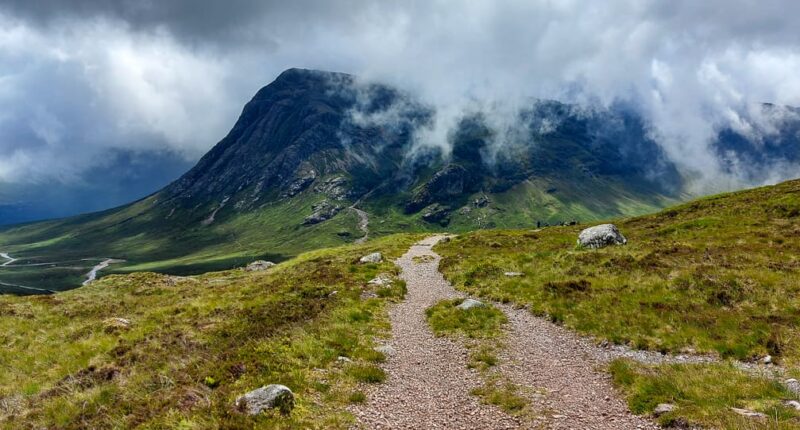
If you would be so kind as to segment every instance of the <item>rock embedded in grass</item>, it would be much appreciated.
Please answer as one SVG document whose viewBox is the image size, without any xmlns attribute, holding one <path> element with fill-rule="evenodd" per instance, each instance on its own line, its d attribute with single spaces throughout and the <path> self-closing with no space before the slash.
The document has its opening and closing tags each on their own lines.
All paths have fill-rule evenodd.
<svg viewBox="0 0 800 430">
<path fill-rule="evenodd" d="M 622 234 L 614 224 L 601 224 L 603 225 L 594 226 L 583 230 L 580 234 L 577 242 L 580 246 L 594 249 L 601 248 L 611 245 L 623 245 L 627 243 L 627 239 Z"/>
<path fill-rule="evenodd" d="M 276 265 L 275 263 L 268 261 L 262 260 L 258 260 L 251 263 L 246 266 L 245 270 L 250 272 L 266 270 Z"/>
<path fill-rule="evenodd" d="M 673 404 L 667 403 L 662 403 L 657 405 L 655 409 L 653 411 L 653 416 L 658 417 L 664 414 L 674 411 L 677 407 Z"/>
<path fill-rule="evenodd" d="M 237 409 L 250 415 L 257 415 L 268 409 L 277 409 L 284 414 L 289 414 L 294 407 L 294 394 L 289 388 L 283 385 L 273 384 L 256 389 L 237 398 L 235 404 Z"/>
<path fill-rule="evenodd" d="M 482 302 L 477 300 L 471 299 L 467 298 L 469 299 L 465 299 L 462 303 L 457 306 L 458 309 L 463 310 L 468 310 L 474 308 L 485 307 L 486 305 Z"/>
<path fill-rule="evenodd" d="M 730 409 L 734 412 L 740 415 L 745 417 L 762 419 L 768 417 L 765 414 L 758 412 L 746 409 L 738 408 L 731 407 Z"/>
<path fill-rule="evenodd" d="M 524 275 L 523 273 L 519 272 L 505 272 L 504 275 L 508 277 L 520 277 Z"/>
<path fill-rule="evenodd" d="M 381 253 L 380 252 L 376 252 L 367 255 L 360 258 L 359 262 L 362 263 L 379 263 L 383 261 L 383 257 Z"/>
<path fill-rule="evenodd" d="M 375 351 L 380 353 L 388 357 L 393 355 L 395 354 L 395 350 L 392 346 L 388 345 L 382 345 L 374 348 Z"/>
</svg>

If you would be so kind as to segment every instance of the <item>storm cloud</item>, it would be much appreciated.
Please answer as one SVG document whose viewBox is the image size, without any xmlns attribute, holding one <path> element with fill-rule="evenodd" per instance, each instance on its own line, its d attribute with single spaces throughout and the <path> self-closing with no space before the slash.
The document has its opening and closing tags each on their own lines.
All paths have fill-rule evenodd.
<svg viewBox="0 0 800 430">
<path fill-rule="evenodd" d="M 245 102 L 286 67 L 301 67 L 340 71 L 396 86 L 436 109 L 434 126 L 418 133 L 418 144 L 447 147 L 447 133 L 466 112 L 482 111 L 496 128 L 513 129 L 517 112 L 536 98 L 605 106 L 621 101 L 638 108 L 654 136 L 691 181 L 695 191 L 720 190 L 796 176 L 799 170 L 792 163 L 779 166 L 768 176 L 754 177 L 725 169 L 710 143 L 721 127 L 734 127 L 758 136 L 769 132 L 776 118 L 759 113 L 760 102 L 800 106 L 800 32 L 795 30 L 800 4 L 775 0 L 649 1 L 645 0 L 579 1 L 301 1 L 90 1 L 9 1 L 0 6 L 0 182 L 21 188 L 30 183 L 74 184 L 97 179 L 90 171 L 113 171 L 114 153 L 159 154 L 192 162 L 226 134 Z"/>
</svg>

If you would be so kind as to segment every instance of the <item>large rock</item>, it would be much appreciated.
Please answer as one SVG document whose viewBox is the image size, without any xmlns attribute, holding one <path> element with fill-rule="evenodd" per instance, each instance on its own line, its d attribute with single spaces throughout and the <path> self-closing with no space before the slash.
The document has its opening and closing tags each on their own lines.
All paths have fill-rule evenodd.
<svg viewBox="0 0 800 430">
<path fill-rule="evenodd" d="M 362 263 L 378 263 L 382 262 L 383 258 L 381 253 L 379 252 L 375 252 L 362 257 L 358 260 Z"/>
<path fill-rule="evenodd" d="M 273 384 L 256 389 L 237 398 L 234 405 L 240 410 L 250 415 L 258 415 L 263 411 L 269 409 L 278 409 L 284 414 L 289 414 L 294 406 L 294 395 L 288 387 L 277 384 Z"/>
<path fill-rule="evenodd" d="M 276 265 L 275 263 L 263 260 L 257 260 L 247 265 L 245 268 L 246 271 L 262 271 L 270 268 Z"/>
<path fill-rule="evenodd" d="M 623 245 L 627 243 L 627 239 L 624 237 L 616 226 L 612 224 L 604 224 L 592 227 L 583 230 L 580 234 L 578 240 L 578 244 L 581 246 L 591 248 L 600 248 L 611 245 Z"/>
<path fill-rule="evenodd" d="M 326 200 L 312 206 L 313 213 L 306 217 L 303 222 L 304 225 L 311 225 L 323 222 L 335 216 L 342 208 L 340 205 L 334 205 Z"/>
<path fill-rule="evenodd" d="M 458 309 L 463 310 L 468 310 L 474 308 L 483 307 L 487 306 L 484 303 L 477 300 L 471 299 L 467 298 L 469 299 L 465 299 L 462 303 L 457 306 Z"/>
</svg>

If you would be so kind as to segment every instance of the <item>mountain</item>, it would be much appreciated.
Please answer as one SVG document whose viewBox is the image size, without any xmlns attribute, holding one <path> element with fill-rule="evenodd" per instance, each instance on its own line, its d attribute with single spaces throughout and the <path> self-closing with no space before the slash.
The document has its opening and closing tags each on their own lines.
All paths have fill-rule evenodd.
<svg viewBox="0 0 800 430">
<path fill-rule="evenodd" d="M 402 92 L 384 85 L 364 83 L 351 75 L 290 68 L 248 101 L 232 130 L 187 173 L 162 190 L 131 204 L 107 211 L 59 220 L 9 227 L 0 231 L 0 250 L 20 260 L 0 273 L 0 281 L 10 284 L 61 289 L 78 286 L 87 269 L 104 257 L 127 260 L 112 266 L 109 271 L 155 270 L 181 274 L 233 267 L 260 258 L 280 261 L 305 250 L 351 242 L 366 235 L 373 237 L 400 231 L 465 230 L 499 227 L 508 228 L 591 220 L 650 212 L 685 198 L 682 176 L 650 137 L 642 119 L 630 107 L 590 108 L 544 100 L 534 100 L 514 118 L 504 118 L 510 125 L 499 131 L 491 112 L 466 113 L 443 142 L 426 142 L 426 133 L 435 126 L 433 109 Z M 24 266 L 56 262 L 45 266 Z"/>
</svg>

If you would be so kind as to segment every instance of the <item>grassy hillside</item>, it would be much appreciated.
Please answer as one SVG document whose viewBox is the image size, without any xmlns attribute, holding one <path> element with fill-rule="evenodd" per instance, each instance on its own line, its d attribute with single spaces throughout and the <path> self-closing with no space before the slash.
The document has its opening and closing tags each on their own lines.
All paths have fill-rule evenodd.
<svg viewBox="0 0 800 430">
<path fill-rule="evenodd" d="M 402 285 L 383 291 L 376 298 L 362 297 L 367 281 L 379 273 L 396 273 L 393 263 L 357 264 L 359 256 L 379 250 L 389 258 L 398 258 L 417 237 L 401 234 L 366 244 L 311 252 L 263 272 L 227 271 L 186 278 L 146 273 L 109 276 L 89 286 L 56 295 L 20 297 L 0 296 L 0 331 L 4 347 L 0 353 L 4 369 L 0 378 L 0 426 L 11 429 L 26 428 L 347 428 L 352 418 L 343 409 L 348 402 L 363 400 L 356 383 L 379 380 L 382 372 L 373 363 L 384 358 L 372 350 L 374 336 L 383 334 L 387 327 L 384 304 L 403 295 Z M 252 418 L 235 412 L 232 405 L 237 396 L 271 382 L 289 386 L 297 394 L 297 406 L 290 418 L 268 415 Z M 337 356 L 351 357 L 353 364 L 337 364 Z M 112 319 L 121 317 L 131 322 L 126 328 Z"/>
<path fill-rule="evenodd" d="M 0 252 L 6 252 L 19 259 L 14 265 L 0 268 L 0 282 L 57 291 L 78 287 L 91 267 L 104 257 L 126 260 L 113 265 L 100 274 L 151 271 L 180 275 L 194 274 L 239 267 L 255 259 L 282 261 L 306 251 L 349 243 L 362 236 L 355 212 L 345 209 L 329 220 L 315 225 L 303 225 L 303 220 L 325 196 L 308 190 L 290 199 L 282 199 L 254 210 L 222 210 L 212 224 L 204 225 L 197 217 L 179 210 L 173 212 L 157 206 L 158 194 L 128 206 L 100 213 L 0 229 Z M 675 201 L 656 194 L 637 192 L 615 182 L 598 180 L 581 185 L 565 180 L 550 179 L 537 182 L 528 181 L 502 193 L 466 195 L 463 207 L 452 210 L 449 225 L 423 220 L 423 213 L 407 214 L 389 198 L 369 201 L 361 205 L 370 215 L 370 237 L 379 237 L 400 232 L 455 231 L 459 232 L 494 227 L 517 228 L 535 225 L 537 221 L 552 223 L 570 220 L 593 220 L 621 214 L 631 215 L 652 212 Z M 0 292 L 31 293 L 36 292 L 0 284 Z M 489 201 L 482 207 L 472 203 L 485 194 Z M 344 208 L 353 203 L 345 200 L 334 202 Z M 615 195 L 615 199 L 601 200 L 597 195 Z"/>
<path fill-rule="evenodd" d="M 651 215 L 622 220 L 616 223 L 629 240 L 628 245 L 594 250 L 576 248 L 576 236 L 586 225 L 515 231 L 483 231 L 466 234 L 436 248 L 443 257 L 442 269 L 448 279 L 465 292 L 504 302 L 515 302 L 568 327 L 597 338 L 641 348 L 667 352 L 694 351 L 743 360 L 754 360 L 767 355 L 793 372 L 800 367 L 800 225 L 800 180 L 774 186 L 705 198 Z M 712 391 L 713 381 L 754 381 L 731 368 L 694 367 L 689 369 L 627 367 L 627 373 L 638 371 L 638 378 L 625 377 L 636 401 L 651 407 L 668 396 L 678 402 L 701 398 L 716 398 L 717 403 L 687 412 L 687 417 L 705 424 L 724 424 L 730 414 L 719 405 L 756 407 L 772 414 L 776 402 L 748 400 L 744 382 L 730 384 L 718 392 Z M 693 392 L 676 386 L 665 389 L 663 374 L 706 381 Z M 785 390 L 773 389 L 758 391 L 776 396 L 786 395 Z M 522 277 L 505 277 L 507 270 L 525 273 Z M 740 397 L 730 394 L 741 388 Z M 719 395 L 731 396 L 719 402 Z"/>
</svg>

